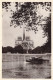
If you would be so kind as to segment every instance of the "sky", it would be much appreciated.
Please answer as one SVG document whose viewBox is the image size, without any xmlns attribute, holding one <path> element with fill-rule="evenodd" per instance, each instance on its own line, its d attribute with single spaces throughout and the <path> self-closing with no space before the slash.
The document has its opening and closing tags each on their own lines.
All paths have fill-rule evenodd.
<svg viewBox="0 0 53 80">
<path fill-rule="evenodd" d="M 15 41 L 19 35 L 20 36 L 23 37 L 23 28 L 17 27 L 15 29 L 13 24 L 10 28 L 10 26 L 11 18 L 10 18 L 12 14 L 11 10 L 15 12 L 16 11 L 15 2 L 14 4 L 12 1 L 11 6 L 9 6 L 8 11 L 4 8 L 3 10 L 2 8 L 2 46 L 7 47 L 5 46 L 10 46 L 14 47 L 15 45 Z M 34 46 L 35 48 L 39 46 L 42 46 L 47 43 L 48 39 L 48 38 L 47 34 L 45 37 L 44 34 L 44 29 L 43 31 L 42 26 L 38 25 L 36 25 L 36 26 L 38 30 L 36 34 L 35 33 L 34 31 L 30 30 L 31 31 L 27 31 L 25 30 L 26 35 L 25 33 L 26 36 L 30 36 L 30 39 L 33 40 L 34 44 Z M 45 10 L 46 5 L 43 10 L 41 5 L 39 5 L 37 12 L 37 17 L 39 15 L 43 15 L 42 19 L 43 17 L 43 19 L 49 16 L 50 12 Z M 46 20 L 44 21 L 42 21 L 41 24 L 46 24 Z M 19 8 L 20 8 L 20 7 L 19 6 Z"/>
</svg>

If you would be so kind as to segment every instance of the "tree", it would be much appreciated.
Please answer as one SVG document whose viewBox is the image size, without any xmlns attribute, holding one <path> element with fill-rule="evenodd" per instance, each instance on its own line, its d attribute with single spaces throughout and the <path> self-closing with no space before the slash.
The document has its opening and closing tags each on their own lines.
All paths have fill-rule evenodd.
<svg viewBox="0 0 53 80">
<path fill-rule="evenodd" d="M 46 21 L 50 16 L 48 18 L 46 17 L 46 19 L 43 19 L 43 14 L 39 14 L 39 15 L 37 15 L 38 9 L 39 9 L 39 7 L 42 7 L 44 9 L 44 6 L 46 11 L 50 10 L 49 11 L 52 10 L 50 8 L 51 7 L 51 3 L 47 3 L 47 2 L 46 3 L 43 3 L 43 2 L 25 2 L 22 5 L 21 3 L 17 3 L 16 1 L 15 6 L 16 6 L 16 11 L 15 12 L 14 11 L 12 17 L 11 17 L 11 25 L 16 24 L 14 27 L 16 27 L 16 25 L 21 27 L 25 26 L 26 30 L 34 30 L 35 33 L 39 30 L 37 30 L 37 25 L 41 25 L 41 21 Z M 45 7 L 47 5 L 47 7 Z M 42 24 L 43 26 L 44 24 Z M 41 5 L 41 6 L 40 6 Z M 49 6 L 49 7 L 48 7 Z"/>
<path fill-rule="evenodd" d="M 43 14 L 36 15 L 38 14 L 38 11 L 40 6 L 42 10 L 46 10 L 46 12 L 52 12 L 51 11 L 51 2 L 22 2 L 24 3 L 20 2 L 15 2 L 16 11 L 11 10 L 12 14 L 10 27 L 11 26 L 15 24 L 14 28 L 15 27 L 19 27 L 17 26 L 23 27 L 23 24 L 25 26 L 26 30 L 34 30 L 35 34 L 38 30 L 37 29 L 37 25 L 41 25 L 41 21 L 46 21 L 50 16 L 47 18 L 47 16 L 44 20 L 43 18 Z M 11 2 L 2 2 L 2 7 L 4 10 L 4 7 L 7 11 L 9 8 L 10 5 L 11 7 Z M 50 14 L 51 13 L 49 13 L 49 14 Z M 45 15 L 46 15 L 46 14 L 45 13 Z"/>
<path fill-rule="evenodd" d="M 10 18 L 11 18 L 11 23 L 10 23 L 10 26 L 14 25 L 14 27 L 19 27 L 20 26 L 20 28 L 25 27 L 25 28 L 28 32 L 29 30 L 33 30 L 35 32 L 35 35 L 38 30 L 38 28 L 37 28 L 37 24 L 38 26 L 40 25 L 44 31 L 44 38 L 45 36 L 48 36 L 48 40 L 52 38 L 50 38 L 51 37 L 51 31 L 50 30 L 51 30 L 51 25 L 50 25 L 50 27 L 48 26 L 49 25 L 49 23 L 51 24 L 51 16 L 50 15 L 51 15 L 51 2 L 23 2 L 23 3 L 22 2 L 15 2 L 16 11 L 11 10 L 12 14 Z M 8 11 L 9 6 L 11 6 L 11 2 L 4 2 L 2 3 L 2 7 L 3 9 L 5 8 Z M 48 13 L 48 16 L 46 16 L 46 14 L 45 14 L 45 16 L 44 16 L 43 11 L 46 11 L 46 13 Z M 40 12 L 40 8 L 42 10 L 42 13 Z M 41 23 L 45 21 L 45 24 L 44 23 Z M 45 16 L 46 16 L 46 17 Z M 49 29 L 50 28 L 50 29 Z"/>
<path fill-rule="evenodd" d="M 14 51 L 15 53 L 19 52 L 17 53 L 23 53 L 23 49 L 21 45 L 17 45 L 19 46 L 15 46 Z"/>
</svg>

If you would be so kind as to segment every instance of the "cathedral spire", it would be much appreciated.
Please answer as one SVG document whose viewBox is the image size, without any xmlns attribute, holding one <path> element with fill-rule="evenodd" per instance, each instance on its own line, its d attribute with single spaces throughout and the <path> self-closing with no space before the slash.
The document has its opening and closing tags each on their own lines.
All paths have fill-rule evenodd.
<svg viewBox="0 0 53 80">
<path fill-rule="evenodd" d="M 25 28 L 23 26 L 23 40 L 25 40 Z"/>
</svg>

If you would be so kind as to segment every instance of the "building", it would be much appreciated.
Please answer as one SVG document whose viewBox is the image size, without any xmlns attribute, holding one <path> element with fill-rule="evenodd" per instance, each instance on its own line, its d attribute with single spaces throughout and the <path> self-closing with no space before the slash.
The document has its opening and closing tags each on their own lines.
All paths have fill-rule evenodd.
<svg viewBox="0 0 53 80">
<path fill-rule="evenodd" d="M 22 37 L 18 37 L 16 41 L 15 42 L 15 46 L 21 45 L 22 43 Z"/>
<path fill-rule="evenodd" d="M 31 38 L 29 36 L 25 36 L 25 29 L 23 29 L 23 39 L 22 37 L 18 37 L 16 41 L 15 42 L 15 46 L 21 45 L 23 48 L 24 49 L 28 50 L 27 51 L 27 54 L 29 49 L 33 49 L 33 41 L 29 39 Z"/>
</svg>

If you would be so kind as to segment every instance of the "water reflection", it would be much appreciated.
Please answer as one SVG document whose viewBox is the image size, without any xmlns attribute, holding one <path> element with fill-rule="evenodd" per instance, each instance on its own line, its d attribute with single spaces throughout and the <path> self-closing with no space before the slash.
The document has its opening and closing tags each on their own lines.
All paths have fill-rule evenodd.
<svg viewBox="0 0 53 80">
<path fill-rule="evenodd" d="M 51 75 L 51 66 L 50 62 L 46 61 L 41 64 L 29 64 L 31 63 L 24 61 L 22 58 L 18 61 L 13 61 L 15 62 L 11 61 L 7 62 L 7 61 L 2 63 L 2 77 L 5 78 L 49 78 Z"/>
</svg>

